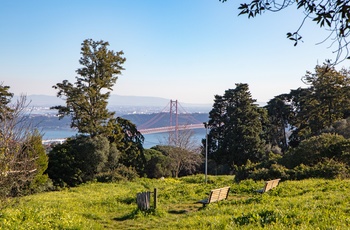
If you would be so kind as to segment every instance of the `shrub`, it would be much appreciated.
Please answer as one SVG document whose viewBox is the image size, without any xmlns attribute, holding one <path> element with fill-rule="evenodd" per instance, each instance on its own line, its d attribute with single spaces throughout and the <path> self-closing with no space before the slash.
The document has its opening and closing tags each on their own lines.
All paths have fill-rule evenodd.
<svg viewBox="0 0 350 230">
<path fill-rule="evenodd" d="M 281 159 L 281 155 L 271 153 L 267 155 L 267 159 L 259 163 L 252 163 L 248 160 L 246 164 L 238 167 L 236 165 L 235 170 L 235 181 L 239 181 L 247 179 L 260 180 L 268 180 L 278 178 L 284 179 L 289 179 L 290 175 L 289 177 L 290 170 L 288 169 L 284 166 L 278 163 L 279 159 Z"/>
<path fill-rule="evenodd" d="M 350 175 L 350 171 L 348 165 L 344 164 L 343 162 L 339 162 L 332 159 L 326 159 L 321 162 L 319 162 L 315 165 L 311 166 L 309 166 L 302 164 L 294 168 L 294 174 L 292 179 L 297 179 L 299 180 L 307 178 L 324 178 L 328 179 L 343 178 L 348 178 Z"/>
<path fill-rule="evenodd" d="M 107 168 L 113 168 L 109 163 L 115 161 L 115 159 L 110 159 L 112 155 L 116 158 L 115 148 L 110 148 L 109 142 L 106 137 L 98 136 L 92 138 L 85 136 L 79 136 L 75 138 L 69 139 L 64 143 L 57 145 L 49 152 L 49 164 L 47 172 L 55 185 L 62 187 L 66 185 L 71 186 L 75 186 L 79 184 L 93 180 L 97 173 L 103 172 Z"/>
<path fill-rule="evenodd" d="M 139 177 L 136 170 L 135 169 L 131 167 L 127 167 L 121 164 L 119 166 L 112 171 L 106 172 L 102 172 L 96 175 L 95 178 L 98 182 L 108 182 L 127 181 L 132 181 Z"/>
<path fill-rule="evenodd" d="M 170 176 L 171 174 L 170 169 L 169 171 L 170 158 L 166 156 L 161 152 L 157 150 L 153 149 L 145 149 L 144 152 L 145 158 L 145 162 L 146 160 L 144 171 L 148 178 L 157 178 Z"/>
<path fill-rule="evenodd" d="M 284 165 L 289 168 L 293 168 L 298 166 L 302 164 L 307 165 L 314 165 L 322 161 L 323 158 L 328 157 L 326 158 L 337 157 L 340 153 L 336 151 L 331 151 L 333 146 L 338 145 L 341 143 L 347 142 L 344 137 L 336 134 L 323 133 L 322 135 L 312 137 L 301 142 L 298 147 L 290 150 L 283 158 L 280 162 Z"/>
</svg>

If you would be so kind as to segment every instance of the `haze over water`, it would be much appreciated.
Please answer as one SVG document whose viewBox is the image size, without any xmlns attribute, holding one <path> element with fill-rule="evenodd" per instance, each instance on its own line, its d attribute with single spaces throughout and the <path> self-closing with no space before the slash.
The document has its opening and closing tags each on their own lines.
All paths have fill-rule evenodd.
<svg viewBox="0 0 350 230">
<path fill-rule="evenodd" d="M 74 136 L 78 133 L 76 131 L 71 129 L 63 130 L 62 129 L 58 130 L 58 129 L 54 130 L 50 129 L 51 130 L 42 130 L 43 134 L 43 140 L 63 139 Z M 168 133 L 157 133 L 153 134 L 145 134 L 144 137 L 145 138 L 144 143 L 144 148 L 147 149 L 160 144 L 166 144 L 167 136 L 168 138 Z M 201 140 L 205 138 L 205 130 L 204 128 L 202 129 L 195 129 L 193 133 L 192 139 L 199 147 L 201 144 Z"/>
</svg>

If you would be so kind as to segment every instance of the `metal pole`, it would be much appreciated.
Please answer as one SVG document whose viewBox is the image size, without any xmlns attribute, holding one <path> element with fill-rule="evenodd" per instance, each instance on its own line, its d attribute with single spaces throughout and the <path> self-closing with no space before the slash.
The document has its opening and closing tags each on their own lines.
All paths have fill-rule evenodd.
<svg viewBox="0 0 350 230">
<path fill-rule="evenodd" d="M 158 208 L 157 207 L 157 196 L 158 196 L 157 192 L 157 188 L 154 188 L 154 209 Z"/>
<path fill-rule="evenodd" d="M 208 153 L 208 123 L 205 122 L 204 124 L 206 131 L 206 142 L 205 157 L 205 183 L 207 183 L 207 167 L 208 159 L 207 161 L 208 155 L 207 157 Z"/>
</svg>

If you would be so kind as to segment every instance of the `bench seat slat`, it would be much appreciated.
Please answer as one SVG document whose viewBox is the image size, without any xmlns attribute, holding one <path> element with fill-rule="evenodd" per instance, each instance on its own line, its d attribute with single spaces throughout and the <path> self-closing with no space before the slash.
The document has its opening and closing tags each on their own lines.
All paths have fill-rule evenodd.
<svg viewBox="0 0 350 230">
<path fill-rule="evenodd" d="M 264 188 L 257 190 L 257 192 L 262 193 L 266 192 L 278 186 L 280 179 L 273 179 L 275 180 L 266 181 L 265 184 Z"/>
<path fill-rule="evenodd" d="M 224 188 L 215 189 L 211 190 L 210 194 L 208 199 L 201 200 L 196 203 L 202 203 L 204 207 L 207 204 L 220 201 L 226 199 L 227 199 L 230 188 L 231 187 L 222 187 Z"/>
</svg>

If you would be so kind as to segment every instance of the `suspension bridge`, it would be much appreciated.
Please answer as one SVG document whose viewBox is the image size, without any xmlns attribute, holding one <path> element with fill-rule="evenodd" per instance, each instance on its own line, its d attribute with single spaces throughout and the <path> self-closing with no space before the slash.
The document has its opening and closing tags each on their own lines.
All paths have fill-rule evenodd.
<svg viewBox="0 0 350 230">
<path fill-rule="evenodd" d="M 192 114 L 187 112 L 181 105 L 177 100 L 171 100 L 159 113 L 155 113 L 150 119 L 142 124 L 137 126 L 138 131 L 143 135 L 148 134 L 164 133 L 168 133 L 177 139 L 179 132 L 183 130 L 204 129 L 203 121 L 196 119 Z M 42 140 L 44 144 L 57 143 L 55 142 L 62 143 L 67 139 L 63 138 L 59 139 Z"/>
<path fill-rule="evenodd" d="M 185 130 L 205 128 L 204 127 L 203 121 L 200 121 L 195 118 L 182 107 L 180 103 L 176 100 L 170 100 L 170 102 L 164 107 L 162 111 L 145 123 L 137 127 L 140 133 L 144 134 L 148 134 L 168 132 L 174 132 L 177 137 L 178 131 Z M 153 127 L 158 121 L 162 120 L 166 116 L 168 116 L 169 122 L 169 126 Z M 179 124 L 179 115 L 181 115 L 181 121 Z"/>
</svg>

